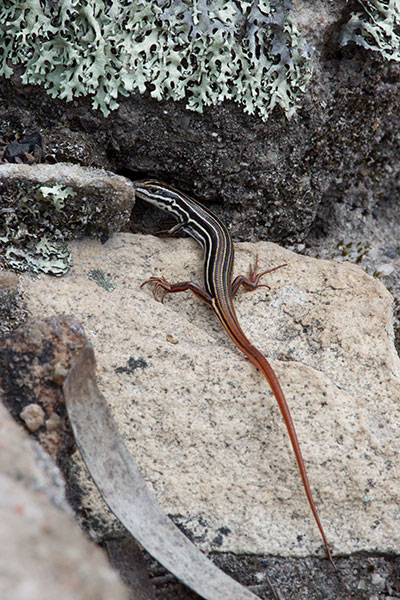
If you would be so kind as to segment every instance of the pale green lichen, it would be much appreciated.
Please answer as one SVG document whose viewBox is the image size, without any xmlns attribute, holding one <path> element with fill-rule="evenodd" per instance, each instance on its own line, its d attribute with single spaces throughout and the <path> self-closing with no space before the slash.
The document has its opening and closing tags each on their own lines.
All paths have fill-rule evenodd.
<svg viewBox="0 0 400 600">
<path fill-rule="evenodd" d="M 115 285 L 111 279 L 107 277 L 103 269 L 98 268 L 89 270 L 88 278 L 96 282 L 97 286 L 104 288 L 106 291 L 111 292 L 115 289 Z"/>
<path fill-rule="evenodd" d="M 358 0 L 364 11 L 355 13 L 343 28 L 340 43 L 344 45 L 351 41 L 367 49 L 380 53 L 385 59 L 390 60 L 400 61 L 400 4 L 399 0 Z"/>
<path fill-rule="evenodd" d="M 71 256 L 66 244 L 67 243 L 51 240 L 44 236 L 37 243 L 26 250 L 21 249 L 9 244 L 5 252 L 4 257 L 6 265 L 10 268 L 21 271 L 27 271 L 34 276 L 40 273 L 47 273 L 57 276 L 61 276 L 68 272 L 71 262 Z"/>
<path fill-rule="evenodd" d="M 267 118 L 275 106 L 280 106 L 288 117 L 294 114 L 311 75 L 311 49 L 301 36 L 291 15 L 289 0 L 141 0 L 116 0 L 109 2 L 98 0 L 27 0 L 16 3 L 12 0 L 5 0 L 0 10 L 0 74 L 10 78 L 16 65 L 24 66 L 23 83 L 43 84 L 51 95 L 70 100 L 75 97 L 90 94 L 93 98 L 93 106 L 102 110 L 105 115 L 118 106 L 118 96 L 148 90 L 155 99 L 185 100 L 188 108 L 199 111 L 205 106 L 231 99 L 242 105 L 246 112 Z"/>
<path fill-rule="evenodd" d="M 67 198 L 72 199 L 76 194 L 72 188 L 58 184 L 51 186 L 33 186 L 20 190 L 11 201 L 5 201 L 6 207 L 0 209 L 3 217 L 0 224 L 0 254 L 7 267 L 19 271 L 27 271 L 36 276 L 41 272 L 61 276 L 67 272 L 71 263 L 71 256 L 63 239 L 63 235 L 58 227 L 66 216 L 63 212 L 64 204 Z"/>
<path fill-rule="evenodd" d="M 54 207 L 57 211 L 61 211 L 65 206 L 65 201 L 68 197 L 72 197 L 77 196 L 73 189 L 69 186 L 65 186 L 60 184 L 55 184 L 52 186 L 44 186 L 42 185 L 39 189 L 40 194 L 45 198 L 49 198 Z"/>
</svg>

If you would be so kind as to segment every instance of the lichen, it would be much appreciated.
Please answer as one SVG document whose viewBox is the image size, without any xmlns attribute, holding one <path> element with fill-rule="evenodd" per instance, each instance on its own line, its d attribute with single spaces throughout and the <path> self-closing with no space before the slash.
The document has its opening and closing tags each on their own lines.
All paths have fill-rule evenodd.
<svg viewBox="0 0 400 600">
<path fill-rule="evenodd" d="M 399 0 L 359 0 L 359 3 L 363 9 L 363 12 L 358 12 L 352 15 L 350 19 L 342 29 L 340 43 L 345 46 L 350 40 L 367 49 L 380 53 L 385 59 L 390 60 L 400 61 L 400 7 Z"/>
<path fill-rule="evenodd" d="M 29 84 L 43 84 L 50 95 L 70 101 L 75 97 L 91 94 L 94 106 L 106 115 L 118 106 L 118 97 L 136 91 L 142 93 L 148 90 L 155 99 L 185 100 L 187 108 L 201 112 L 205 106 L 231 99 L 238 103 L 250 114 L 256 113 L 266 120 L 275 106 L 280 106 L 288 117 L 294 114 L 311 76 L 311 49 L 301 36 L 291 15 L 290 0 L 126 0 L 106 2 L 100 0 L 27 0 L 16 3 L 12 0 L 5 0 L 0 9 L 0 74 L 10 78 L 16 65 L 24 67 L 22 82 Z"/>
<path fill-rule="evenodd" d="M 107 278 L 106 273 L 99 268 L 89 270 L 88 278 L 96 282 L 97 286 L 104 288 L 106 291 L 111 292 L 115 289 L 115 285 L 111 279 Z"/>
<path fill-rule="evenodd" d="M 120 374 L 124 373 L 129 374 L 135 374 L 136 369 L 140 368 L 144 369 L 149 367 L 148 363 L 141 357 L 137 358 L 130 356 L 125 366 L 119 367 L 114 368 L 115 373 Z"/>
<path fill-rule="evenodd" d="M 4 257 L 6 265 L 13 269 L 21 271 L 28 271 L 33 275 L 38 275 L 40 272 L 47 273 L 57 276 L 63 276 L 68 270 L 71 263 L 71 256 L 65 243 L 55 241 L 43 236 L 35 245 L 31 245 L 30 249 L 24 250 L 11 245 L 8 246 L 5 252 Z"/>
<path fill-rule="evenodd" d="M 60 230 L 59 226 L 66 216 L 63 212 L 65 200 L 76 195 L 72 188 L 58 184 L 51 186 L 33 186 L 20 190 L 15 196 L 13 200 L 5 201 L 5 206 L 0 208 L 3 217 L 0 227 L 0 252 L 5 265 L 15 270 L 22 271 L 28 271 L 35 276 L 41 272 L 60 276 L 67 272 L 71 263 L 71 257 Z"/>
</svg>

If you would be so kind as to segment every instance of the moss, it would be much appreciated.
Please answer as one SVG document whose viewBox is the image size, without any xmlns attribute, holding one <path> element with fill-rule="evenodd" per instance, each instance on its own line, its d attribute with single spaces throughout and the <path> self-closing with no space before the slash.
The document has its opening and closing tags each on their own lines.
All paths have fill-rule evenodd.
<svg viewBox="0 0 400 600">
<path fill-rule="evenodd" d="M 339 253 L 342 257 L 348 257 L 348 259 L 356 264 L 360 264 L 364 257 L 368 256 L 370 248 L 370 243 L 367 241 L 362 242 L 360 241 L 355 244 L 352 242 L 347 243 L 346 244 L 344 240 L 340 240 L 337 244 L 337 248 Z"/>
</svg>

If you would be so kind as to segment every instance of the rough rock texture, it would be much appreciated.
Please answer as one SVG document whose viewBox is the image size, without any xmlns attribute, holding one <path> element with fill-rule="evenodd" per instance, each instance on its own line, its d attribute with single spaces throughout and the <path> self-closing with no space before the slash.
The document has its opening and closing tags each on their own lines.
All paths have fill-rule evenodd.
<svg viewBox="0 0 400 600">
<path fill-rule="evenodd" d="M 0 329 L 0 336 L 5 334 L 24 320 L 26 316 L 19 286 L 19 281 L 18 277 L 15 273 L 8 271 L 0 271 L 0 312 L 1 316 Z"/>
<path fill-rule="evenodd" d="M 378 198 L 388 198 L 395 193 L 400 170 L 398 137 L 396 133 L 400 109 L 398 90 L 400 65 L 379 60 L 378 55 L 351 44 L 343 48 L 339 44 L 340 32 L 352 9 L 345 0 L 333 3 L 328 0 L 310 8 L 309 2 L 295 2 L 303 32 L 316 46 L 313 75 L 301 108 L 293 119 L 288 121 L 278 112 L 265 124 L 257 117 L 246 115 L 232 102 L 208 108 L 200 115 L 186 110 L 183 102 L 159 102 L 144 95 L 122 98 L 120 108 L 107 119 L 91 110 L 89 100 L 74 100 L 73 104 L 53 100 L 35 86 L 24 87 L 15 74 L 12 81 L 0 81 L 0 95 L 4 100 L 0 107 L 0 133 L 7 141 L 17 132 L 29 132 L 39 128 L 44 136 L 49 159 L 93 165 L 135 175 L 154 175 L 172 182 L 185 191 L 193 192 L 207 204 L 224 206 L 225 220 L 231 223 L 236 239 L 298 240 L 305 237 L 313 223 L 319 207 L 339 202 L 368 211 L 372 209 Z"/>
<path fill-rule="evenodd" d="M 3 217 L 0 223 L 0 252 L 4 263 L 7 267 L 19 270 L 28 270 L 32 273 L 44 272 L 61 275 L 68 270 L 70 263 L 70 256 L 65 246 L 64 241 L 85 235 L 104 238 L 112 232 L 126 229 L 134 201 L 133 185 L 127 179 L 99 169 L 64 164 L 48 165 L 2 164 L 0 168 L 0 213 Z"/>
<path fill-rule="evenodd" d="M 72 519 L 72 515 L 64 496 L 64 482 L 58 469 L 38 444 L 30 439 L 12 419 L 0 401 L 0 537 L 2 541 L 0 552 L 0 597 L 4 600 L 86 600 L 95 598 L 99 600 L 128 600 L 128 593 L 105 559 L 104 553 L 87 540 Z"/>
<path fill-rule="evenodd" d="M 39 164 L 31 165 L 11 164 L 0 164 L 0 193 L 3 201 L 15 197 L 16 193 L 29 188 L 58 185 L 72 187 L 74 202 L 69 199 L 67 208 L 62 205 L 68 212 L 74 203 L 87 205 L 87 215 L 101 214 L 103 221 L 102 225 L 107 228 L 104 232 L 112 232 L 120 230 L 127 225 L 132 208 L 134 195 L 132 185 L 127 179 L 101 169 L 70 164 L 61 163 L 55 164 Z M 95 223 L 92 216 L 92 222 L 82 221 L 80 233 L 88 233 L 90 227 L 96 226 L 97 233 L 102 232 L 99 219 Z"/>
<path fill-rule="evenodd" d="M 0 458 L 0 487 L 3 492 L 2 478 L 8 477 L 19 482 L 15 491 L 8 487 L 12 499 L 26 497 L 33 511 L 28 516 L 35 521 L 32 525 L 29 520 L 27 533 L 22 533 L 25 523 L 19 516 L 26 514 L 20 506 L 16 512 L 22 525 L 15 528 L 15 535 L 3 524 L 4 540 L 12 535 L 12 544 L 24 544 L 23 535 L 27 537 L 25 559 L 28 565 L 26 573 L 18 573 L 13 564 L 17 556 L 13 551 L 8 555 L 0 550 L 0 569 L 4 578 L 0 577 L 1 599 L 36 599 L 35 590 L 45 598 L 51 598 L 55 588 L 51 586 L 47 592 L 47 579 L 53 572 L 53 578 L 61 580 L 60 599 L 81 598 L 126 597 L 118 595 L 119 585 L 115 587 L 116 597 L 111 593 L 112 587 L 106 585 L 102 594 L 98 595 L 96 585 L 87 585 L 78 569 L 71 585 L 64 584 L 63 580 L 68 578 L 68 569 L 76 569 L 73 561 L 85 561 L 77 524 L 72 525 L 73 535 L 65 536 L 63 521 L 61 519 L 59 535 L 54 536 L 51 527 L 46 527 L 47 519 L 52 523 L 57 515 L 49 514 L 42 496 L 58 508 L 63 509 L 71 518 L 73 513 L 65 498 L 65 488 L 69 501 L 76 493 L 69 455 L 75 447 L 67 418 L 62 390 L 62 383 L 76 357 L 87 341 L 82 326 L 74 317 L 52 316 L 27 321 L 16 330 L 0 340 L 0 433 L 2 451 Z M 132 538 L 114 530 L 112 537 L 102 541 L 112 563 L 119 571 L 122 579 L 130 590 L 130 600 L 153 600 L 154 593 L 143 558 L 142 552 Z M 38 438 L 40 445 L 23 435 L 21 428 L 17 428 L 5 410 L 5 403 L 17 421 Z M 95 561 L 95 555 L 87 575 L 96 579 L 96 569 L 102 569 L 105 561 Z M 11 595 L 10 588 L 14 575 L 20 580 L 21 595 Z M 34 563 L 29 556 L 33 553 L 46 563 L 34 573 Z M 81 513 L 87 513 L 87 508 L 75 501 L 74 507 Z M 73 596 L 75 586 L 83 586 L 82 595 Z M 68 547 L 69 562 L 63 558 L 64 546 Z M 55 464 L 54 459 L 61 466 L 67 485 Z M 39 508 L 43 511 L 45 525 L 41 525 Z M 40 492 L 39 499 L 29 496 L 30 492 Z M 48 553 L 54 551 L 54 560 L 48 560 Z M 109 570 L 108 566 L 105 574 L 101 575 L 99 586 Z M 38 542 L 39 535 L 44 538 Z M 36 546 L 40 549 L 36 555 Z"/>
<path fill-rule="evenodd" d="M 394 316 L 395 346 L 400 355 L 400 237 L 399 233 L 400 213 L 400 203 L 396 195 L 387 200 L 379 200 L 371 213 L 366 212 L 360 207 L 350 212 L 343 204 L 333 205 L 324 218 L 332 224 L 326 229 L 322 224 L 322 219 L 318 218 L 315 226 L 306 243 L 298 247 L 308 255 L 342 262 L 349 262 L 358 264 L 368 273 L 381 280 L 394 297 Z"/>
<path fill-rule="evenodd" d="M 88 241 L 71 243 L 75 269 L 61 281 L 44 276 L 35 281 L 23 277 L 23 289 L 32 315 L 58 310 L 75 311 L 97 349 L 99 382 L 132 451 L 164 508 L 190 533 L 201 548 L 210 550 L 303 556 L 318 551 L 321 542 L 309 512 L 281 418 L 265 381 L 231 344 L 208 308 L 189 296 L 180 294 L 166 299 L 164 306 L 153 302 L 150 289 L 138 287 L 149 274 L 164 275 L 171 281 L 196 278 L 200 253 L 193 241 L 163 240 L 120 233 L 103 245 Z M 397 399 L 400 393 L 400 364 L 393 345 L 391 322 L 392 299 L 384 287 L 357 267 L 304 258 L 270 244 L 261 243 L 256 246 L 242 244 L 238 246 L 236 271 L 242 273 L 257 252 L 262 266 L 270 267 L 287 261 L 288 265 L 267 277 L 272 288 L 267 297 L 263 288 L 251 294 L 240 294 L 236 303 L 239 318 L 250 338 L 271 360 L 285 390 L 297 427 L 314 492 L 332 548 L 337 554 L 359 551 L 399 552 L 398 511 L 400 484 L 397 472 L 398 418 Z M 87 277 L 92 269 L 103 270 L 105 278 L 115 285 L 111 292 Z"/>
<path fill-rule="evenodd" d="M 48 320 L 41 320 L 42 315 L 38 315 L 38 320 L 29 321 L 22 327 L 4 337 L 0 341 L 0 386 L 3 402 L 17 420 L 25 425 L 28 430 L 32 432 L 45 449 L 55 460 L 60 461 L 72 450 L 74 443 L 66 416 L 61 386 L 76 352 L 85 344 L 84 332 L 79 322 L 74 317 L 53 318 L 47 313 Z"/>
<path fill-rule="evenodd" d="M 245 114 L 231 102 L 206 110 L 202 116 L 185 110 L 183 103 L 158 102 L 145 95 L 122 99 L 121 108 L 107 119 L 90 109 L 90 100 L 67 103 L 50 99 L 40 88 L 23 86 L 17 75 L 10 81 L 0 81 L 0 148 L 19 134 L 40 130 L 46 141 L 45 161 L 79 163 L 118 171 L 131 177 L 154 176 L 165 179 L 213 206 L 230 226 L 234 239 L 269 239 L 295 243 L 294 248 L 317 256 L 361 262 L 361 266 L 379 274 L 397 297 L 397 341 L 400 349 L 399 246 L 400 204 L 398 200 L 400 157 L 398 132 L 399 114 L 399 65 L 380 61 L 376 55 L 352 44 L 340 49 L 338 36 L 351 11 L 358 9 L 358 2 L 319 0 L 312 3 L 295 0 L 296 19 L 308 41 L 316 48 L 313 78 L 300 111 L 289 123 L 277 112 L 267 124 Z M 323 479 L 320 468 L 312 464 L 314 452 L 308 449 L 313 439 L 317 449 L 323 449 L 307 410 L 300 433 L 305 432 L 305 454 L 321 515 L 335 549 L 342 532 L 348 547 L 362 547 L 356 536 L 368 528 L 378 505 L 374 535 L 388 539 L 388 524 L 396 502 L 396 447 L 395 414 L 388 437 L 386 424 L 368 449 L 368 436 L 397 405 L 398 392 L 393 400 L 379 389 L 379 406 L 365 406 L 366 393 L 361 369 L 353 375 L 361 382 L 360 395 L 352 390 L 343 405 L 347 411 L 357 406 L 367 424 L 362 442 L 347 435 L 352 422 L 346 411 L 327 437 L 336 440 L 342 432 L 344 443 L 334 451 L 349 467 L 349 495 L 344 504 L 340 502 L 347 491 L 346 473 L 335 462 Z M 134 301 L 141 321 L 152 303 L 150 290 L 143 290 L 147 302 L 139 303 L 138 282 L 154 271 L 154 239 L 148 250 L 149 260 L 120 305 L 110 302 L 122 284 L 114 274 L 124 268 L 102 268 L 103 249 L 98 245 L 101 257 L 84 287 L 87 294 L 96 280 L 103 286 L 86 312 L 96 350 L 104 352 L 102 382 L 111 380 L 110 368 L 120 368 L 121 388 L 129 399 L 124 411 L 131 416 L 131 399 L 146 393 L 150 399 L 156 396 L 149 384 L 141 385 L 146 369 L 142 360 L 152 363 L 161 325 L 171 335 L 167 350 L 160 352 L 161 359 L 187 365 L 182 357 L 169 354 L 182 344 L 181 331 L 186 332 L 185 352 L 199 366 L 203 357 L 192 354 L 197 345 L 214 361 L 210 341 L 201 341 L 213 322 L 208 310 L 192 298 L 168 298 L 153 327 L 148 324 L 136 334 L 139 342 L 132 348 L 131 324 L 125 326 L 126 310 Z M 400 596 L 400 568 L 397 556 L 354 556 L 337 560 L 339 577 L 327 572 L 324 560 L 246 556 L 232 568 L 231 556 L 221 555 L 216 559 L 257 590 L 262 597 L 313 600 L 345 598 L 372 600 Z M 299 544 L 308 542 L 311 553 L 320 543 L 305 502 L 288 450 L 283 471 L 269 487 L 260 478 L 261 490 L 270 489 L 277 521 L 284 501 L 288 511 L 295 510 L 293 494 L 300 505 L 293 529 L 295 535 L 307 523 L 308 528 Z M 263 381 L 231 346 L 215 324 L 215 339 L 223 343 L 234 367 L 219 362 L 230 378 L 238 368 L 247 373 L 248 392 L 236 385 L 229 395 L 223 410 L 248 393 L 257 406 L 269 400 L 274 419 L 266 425 L 278 428 L 284 444 L 285 432 Z M 298 347 L 314 345 L 309 359 L 319 363 L 322 334 L 312 322 L 304 340 L 297 335 L 300 319 L 293 326 L 293 348 L 281 337 L 262 345 L 267 355 L 274 357 L 274 352 L 296 352 Z M 378 454 L 393 447 L 393 461 L 386 464 L 388 481 L 384 470 L 363 487 L 366 462 L 378 445 Z M 116 317 L 120 332 L 129 347 L 120 362 L 110 363 L 111 342 L 106 331 Z M 366 327 L 370 320 L 368 314 L 360 325 L 360 345 L 372 362 L 363 369 L 368 379 L 371 366 L 379 361 L 375 343 Z M 198 378 L 189 365 L 177 373 L 189 390 L 196 386 L 187 412 L 189 416 L 198 397 L 216 399 L 193 383 Z M 150 405 L 142 407 L 132 426 L 149 434 L 143 445 L 161 428 L 154 415 L 147 426 Z M 165 218 L 149 207 L 141 218 L 140 231 L 162 230 Z M 258 419 L 268 465 L 278 441 L 265 429 L 265 413 Z M 173 272 L 171 260 L 164 268 L 165 275 L 180 279 L 193 268 L 188 256 Z M 263 311 L 254 318 L 252 337 L 269 330 L 273 319 Z M 244 306 L 242 320 L 253 314 L 252 302 L 265 297 L 262 290 L 237 299 Z M 108 293 L 105 326 L 93 311 L 101 295 Z M 193 597 L 173 584 L 161 596 L 166 600 Z M 304 373 L 301 386 L 288 399 L 294 408 L 304 390 Z M 190 321 L 180 325 L 184 306 L 191 307 Z M 151 377 L 169 367 L 151 363 Z M 161 401 L 171 395 L 160 391 L 161 425 L 166 411 Z M 131 269 L 137 258 L 133 248 L 125 260 Z M 169 442 L 172 449 L 184 436 L 184 428 Z M 286 307 L 281 313 L 282 331 L 287 335 Z M 212 368 L 205 380 L 218 382 L 218 373 Z M 302 299 L 321 298 L 315 293 L 302 290 Z M 279 272 L 271 278 L 274 290 L 284 274 Z M 329 312 L 319 317 L 321 330 L 329 320 Z M 160 581 L 169 579 L 158 567 L 153 568 Z M 165 475 L 151 465 L 154 469 L 157 486 Z M 386 499 L 370 491 L 373 482 Z M 222 547 L 233 536 L 221 533 Z M 383 376 L 377 369 L 374 385 L 378 386 Z M 296 492 L 281 489 L 297 482 Z M 53 300 L 57 308 L 64 299 L 61 295 Z M 17 313 L 1 313 L 12 321 Z M 357 358 L 358 350 L 349 342 L 348 346 Z M 392 521 L 393 540 L 399 527 Z M 137 216 L 145 210 L 138 204 L 135 208 Z M 340 400 L 346 390 L 334 390 Z M 167 317 L 176 308 L 170 327 Z M 350 358 L 348 352 L 343 355 L 343 366 Z M 334 356 L 335 378 L 339 361 Z M 197 543 L 204 543 L 202 529 Z M 390 548 L 391 541 L 376 549 Z M 190 479 L 189 491 L 197 486 Z M 276 591 L 269 590 L 268 577 Z M 383 345 L 385 363 L 388 346 Z M 348 291 L 337 289 L 338 296 Z"/>
</svg>

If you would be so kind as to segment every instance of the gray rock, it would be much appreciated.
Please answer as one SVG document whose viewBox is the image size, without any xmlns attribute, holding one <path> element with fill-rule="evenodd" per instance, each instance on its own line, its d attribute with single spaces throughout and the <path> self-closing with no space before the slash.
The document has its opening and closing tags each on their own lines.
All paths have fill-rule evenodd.
<svg viewBox="0 0 400 600">
<path fill-rule="evenodd" d="M 88 541 L 72 518 L 72 514 L 65 500 L 63 479 L 58 469 L 36 442 L 32 441 L 14 422 L 0 401 L 0 435 L 1 441 L 0 464 L 0 537 L 2 541 L 0 552 L 0 597 L 4 600 L 71 600 L 107 599 L 128 600 L 127 591 L 107 562 L 104 553 Z"/>
<path fill-rule="evenodd" d="M 46 165 L 3 164 L 0 167 L 0 212 L 3 216 L 0 240 L 0 249 L 6 266 L 18 270 L 27 270 L 32 273 L 45 272 L 60 275 L 66 273 L 70 265 L 70 257 L 64 241 L 85 235 L 101 237 L 126 228 L 134 201 L 134 194 L 132 185 L 127 179 L 102 170 L 65 164 Z"/>
<path fill-rule="evenodd" d="M 10 271 L 0 271 L 0 311 L 1 317 L 0 328 L 0 336 L 5 334 L 25 320 L 26 314 L 19 284 L 19 280 L 17 275 Z"/>
<path fill-rule="evenodd" d="M 378 54 L 352 44 L 341 48 L 339 38 L 350 11 L 348 2 L 321 0 L 311 6 L 309 2 L 297 2 L 293 17 L 298 21 L 302 34 L 315 46 L 313 75 L 298 114 L 288 122 L 278 109 L 266 124 L 258 117 L 244 114 L 234 102 L 223 102 L 220 106 L 206 108 L 203 115 L 187 111 L 184 102 L 158 101 L 146 94 L 120 98 L 120 108 L 107 118 L 89 108 L 90 101 L 77 99 L 71 104 L 52 99 L 37 87 L 22 86 L 16 75 L 12 81 L 0 81 L 0 94 L 8 100 L 0 108 L 0 123 L 4 131 L 9 131 L 10 119 L 26 132 L 40 128 L 53 160 L 100 166 L 135 176 L 155 176 L 173 183 L 184 191 L 194 194 L 205 203 L 216 207 L 231 226 L 235 239 L 286 241 L 298 241 L 306 238 L 318 215 L 320 225 L 326 229 L 336 222 L 336 206 L 344 203 L 348 211 L 360 208 L 365 211 L 371 211 L 378 201 L 396 195 L 396 182 L 400 169 L 399 139 L 396 133 L 400 110 L 398 87 L 399 63 L 384 61 Z"/>
<path fill-rule="evenodd" d="M 74 310 L 84 324 L 97 352 L 99 382 L 133 454 L 162 505 L 206 551 L 304 556 L 320 552 L 321 542 L 309 511 L 282 421 L 264 378 L 236 351 L 210 310 L 188 294 L 168 296 L 163 306 L 153 301 L 149 287 L 140 289 L 140 283 L 150 275 L 163 275 L 170 281 L 201 278 L 201 252 L 192 240 L 165 240 L 120 233 L 103 245 L 87 240 L 70 244 L 75 266 L 68 278 L 56 279 L 43 276 L 34 282 L 24 276 L 23 287 L 31 314 Z M 399 552 L 397 509 L 400 498 L 400 483 L 396 473 L 398 437 L 396 400 L 400 392 L 400 364 L 393 345 L 392 298 L 382 284 L 365 274 L 358 266 L 305 258 L 271 244 L 238 244 L 236 272 L 244 272 L 257 253 L 262 267 L 289 264 L 265 278 L 272 291 L 259 290 L 251 294 L 239 294 L 236 303 L 238 316 L 251 340 L 268 356 L 279 377 L 293 414 L 319 511 L 333 550 L 340 554 L 361 551 Z M 91 268 L 102 268 L 115 285 L 111 292 L 87 278 Z M 88 501 L 106 529 L 114 527 L 92 493 Z M 86 478 L 82 471 L 81 484 L 86 488 Z"/>
</svg>

